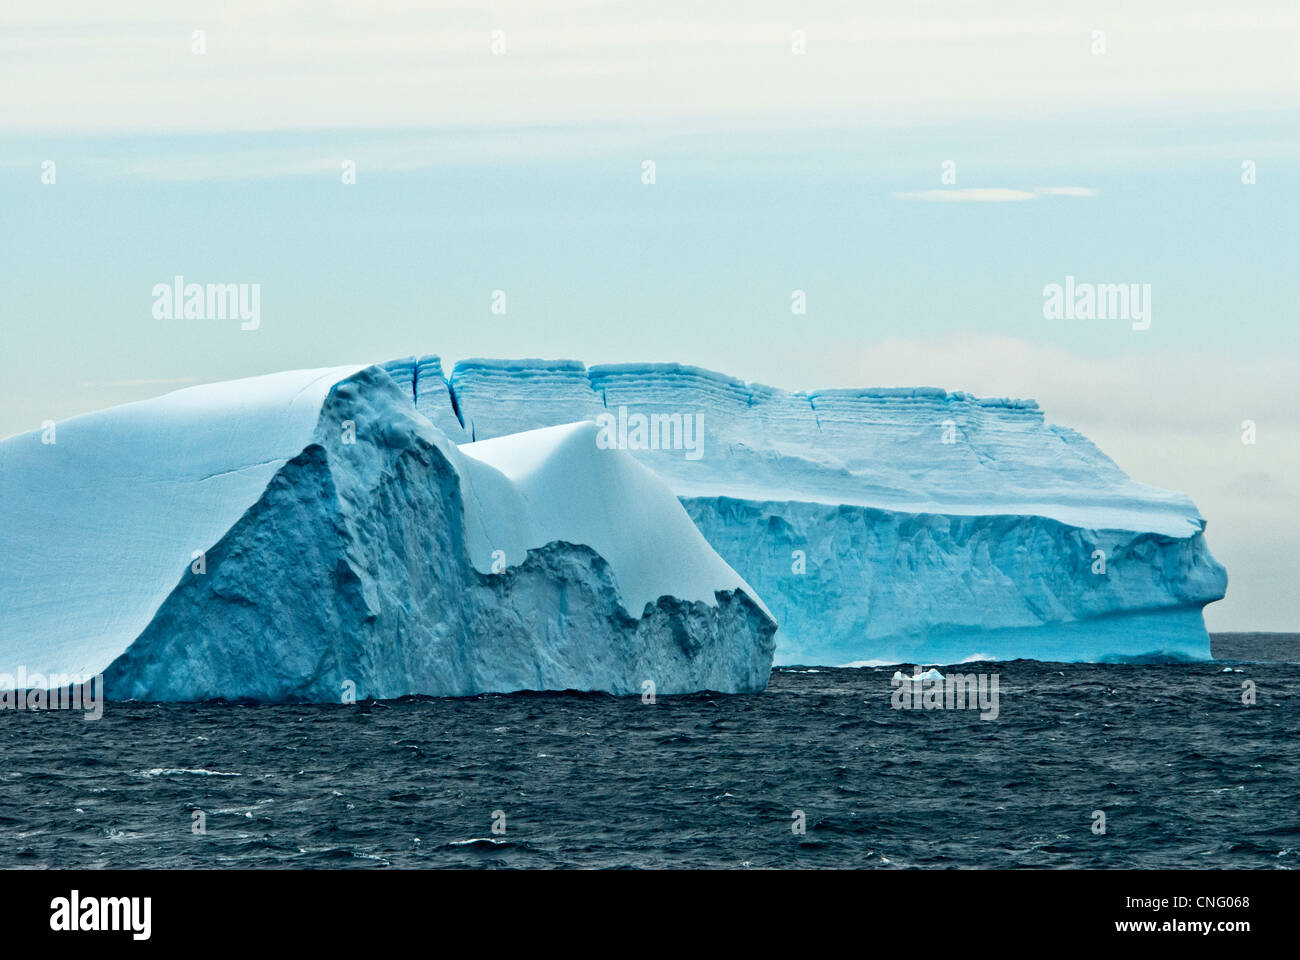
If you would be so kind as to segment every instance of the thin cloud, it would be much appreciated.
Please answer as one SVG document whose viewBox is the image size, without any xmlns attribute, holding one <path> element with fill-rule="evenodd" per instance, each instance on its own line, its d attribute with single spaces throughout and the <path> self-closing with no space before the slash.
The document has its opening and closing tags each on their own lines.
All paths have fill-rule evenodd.
<svg viewBox="0 0 1300 960">
<path fill-rule="evenodd" d="M 1100 192 L 1092 188 L 1077 186 L 1050 186 L 1033 188 L 1035 193 L 1046 196 L 1087 197 L 1095 197 Z"/>
</svg>

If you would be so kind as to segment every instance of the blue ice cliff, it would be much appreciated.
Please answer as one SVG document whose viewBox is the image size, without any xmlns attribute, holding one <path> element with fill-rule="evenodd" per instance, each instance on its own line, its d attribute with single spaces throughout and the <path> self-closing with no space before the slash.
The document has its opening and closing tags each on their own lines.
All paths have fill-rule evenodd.
<svg viewBox="0 0 1300 960">
<path fill-rule="evenodd" d="M 606 425 L 608 438 L 665 479 L 712 546 L 761 595 L 778 622 L 776 663 L 953 662 L 973 658 L 1085 661 L 1155 656 L 1206 658 L 1211 653 L 1201 607 L 1224 596 L 1227 576 L 1206 547 L 1204 521 L 1189 497 L 1133 481 L 1084 436 L 1048 423 L 1033 400 L 986 399 L 933 388 L 785 392 L 677 363 L 588 366 L 572 361 L 462 360 L 445 378 L 436 356 L 387 363 L 426 415 L 478 441 L 554 424 L 588 419 Z"/>
<path fill-rule="evenodd" d="M 0 675 L 87 676 L 102 673 L 111 699 L 309 701 L 577 688 L 624 694 L 761 691 L 771 668 L 776 624 L 756 594 L 709 546 L 665 482 L 627 453 L 600 448 L 593 422 L 568 423 L 458 446 L 465 437 L 439 364 L 298 371 L 198 387 L 76 418 L 0 441 Z"/>
</svg>

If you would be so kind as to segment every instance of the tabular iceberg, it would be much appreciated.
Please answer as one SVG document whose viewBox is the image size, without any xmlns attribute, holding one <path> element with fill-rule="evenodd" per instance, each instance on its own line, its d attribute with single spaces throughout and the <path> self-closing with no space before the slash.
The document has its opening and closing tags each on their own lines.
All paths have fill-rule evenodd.
<svg viewBox="0 0 1300 960">
<path fill-rule="evenodd" d="M 1082 661 L 1155 656 L 1205 658 L 1211 652 L 1200 609 L 1225 594 L 1227 576 L 1204 543 L 1205 523 L 1188 497 L 1133 481 L 1084 436 L 1048 423 L 1034 401 L 980 398 L 933 388 L 786 392 L 677 363 L 587 366 L 575 361 L 473 360 L 459 362 L 445 379 L 436 358 L 392 362 L 396 373 L 418 362 L 422 371 L 413 386 L 421 409 L 444 403 L 468 436 L 479 440 L 585 418 L 609 426 L 611 439 L 665 478 L 713 547 L 759 592 L 778 620 L 776 663 L 954 662 L 973 657 Z"/>
<path fill-rule="evenodd" d="M 110 699 L 336 701 L 344 698 L 569 689 L 641 694 L 649 681 L 658 693 L 761 691 L 770 671 L 775 623 L 753 590 L 712 550 L 663 481 L 629 455 L 599 448 L 591 422 L 556 426 L 458 447 L 436 423 L 463 435 L 436 360 L 421 409 L 411 402 L 422 381 L 417 364 L 395 380 L 379 366 L 300 371 L 198 387 L 64 421 L 49 438 L 38 430 L 0 442 L 0 674 L 103 675 Z"/>
</svg>

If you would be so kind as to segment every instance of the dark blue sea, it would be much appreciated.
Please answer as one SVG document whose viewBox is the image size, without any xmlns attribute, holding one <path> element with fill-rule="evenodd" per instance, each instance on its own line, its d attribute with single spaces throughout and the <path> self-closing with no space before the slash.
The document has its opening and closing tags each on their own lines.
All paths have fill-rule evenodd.
<svg viewBox="0 0 1300 960">
<path fill-rule="evenodd" d="M 1030 661 L 966 664 L 939 671 L 998 674 L 998 717 L 990 721 L 973 709 L 895 710 L 890 669 L 777 668 L 763 695 L 659 697 L 656 702 L 587 694 L 527 694 L 321 706 L 108 704 L 99 721 L 71 713 L 0 711 L 0 867 L 341 867 L 914 868 L 1092 867 L 1293 868 L 1300 865 L 1300 687 L 1300 636 L 1234 635 L 1215 637 L 1216 662 L 1137 665 L 1056 664 Z"/>
</svg>

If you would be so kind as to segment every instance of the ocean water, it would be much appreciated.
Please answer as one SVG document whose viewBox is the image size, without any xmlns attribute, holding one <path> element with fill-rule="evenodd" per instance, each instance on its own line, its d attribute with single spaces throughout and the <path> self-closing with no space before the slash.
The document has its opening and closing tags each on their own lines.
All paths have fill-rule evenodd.
<svg viewBox="0 0 1300 960">
<path fill-rule="evenodd" d="M 1300 634 L 1280 633 L 1243 632 L 1239 633 L 1218 633 L 1210 635 L 1212 655 L 1218 659 L 1229 660 L 1300 662 Z"/>
<path fill-rule="evenodd" d="M 1147 665 L 1072 665 L 1018 661 L 961 665 L 940 671 L 999 675 L 998 717 L 983 720 L 978 710 L 903 710 L 892 707 L 891 669 L 778 668 L 763 695 L 660 697 L 656 703 L 590 694 L 531 694 L 325 706 L 109 704 L 97 722 L 70 713 L 0 711 L 0 867 L 711 867 L 715 868 L 1084 867 L 1295 868 L 1300 858 L 1300 664 L 1248 662 Z M 1272 636 L 1278 658 L 1295 660 L 1300 638 Z M 1242 703 L 1244 682 L 1253 680 L 1256 703 Z M 1105 834 L 1094 833 L 1098 810 L 1105 813 Z"/>
</svg>

